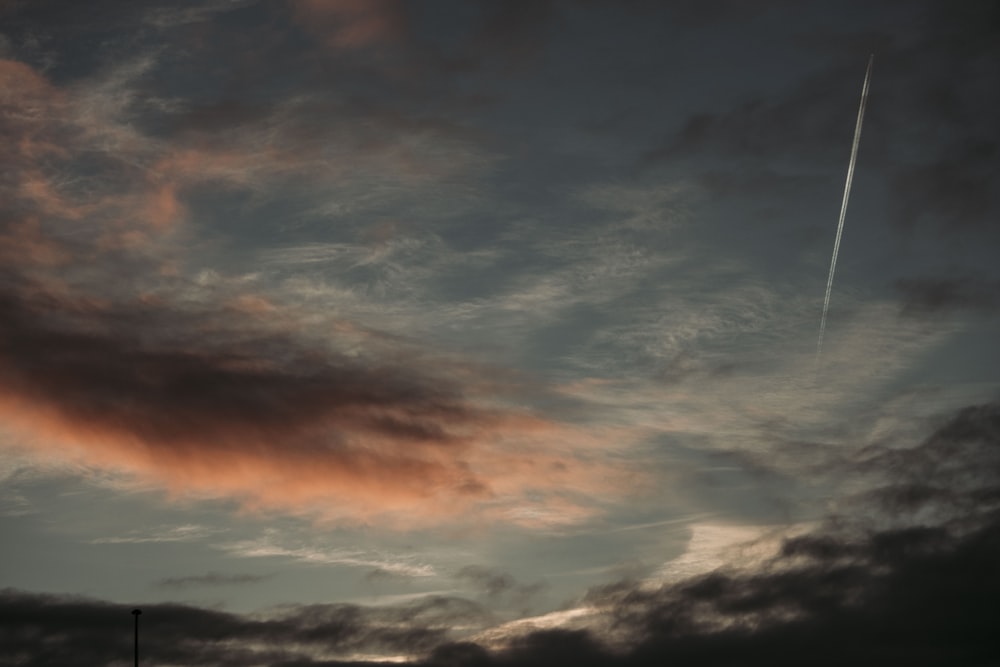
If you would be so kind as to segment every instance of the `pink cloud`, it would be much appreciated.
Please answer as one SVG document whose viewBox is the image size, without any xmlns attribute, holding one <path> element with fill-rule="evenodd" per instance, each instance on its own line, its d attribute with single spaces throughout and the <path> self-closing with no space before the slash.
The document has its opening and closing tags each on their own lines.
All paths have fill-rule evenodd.
<svg viewBox="0 0 1000 667">
<path fill-rule="evenodd" d="M 445 521 L 502 521 L 541 526 L 569 524 L 594 515 L 607 498 L 620 495 L 626 474 L 622 467 L 601 456 L 598 440 L 582 431 L 503 404 L 459 382 L 446 365 L 397 354 L 390 363 L 339 356 L 260 326 L 254 316 L 265 301 L 248 297 L 237 302 L 252 311 L 249 318 L 232 309 L 221 314 L 184 312 L 157 298 L 122 308 L 66 291 L 6 287 L 0 299 L 0 413 L 8 427 L 17 430 L 21 444 L 40 457 L 122 473 L 139 483 L 164 490 L 173 497 L 229 499 L 249 510 L 289 512 L 337 522 L 379 522 L 402 527 Z"/>
</svg>

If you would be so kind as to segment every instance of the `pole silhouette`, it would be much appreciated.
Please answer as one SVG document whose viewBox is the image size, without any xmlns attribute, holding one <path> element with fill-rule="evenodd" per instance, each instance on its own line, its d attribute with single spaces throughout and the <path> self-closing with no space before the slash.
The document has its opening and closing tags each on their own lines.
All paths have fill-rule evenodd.
<svg viewBox="0 0 1000 667">
<path fill-rule="evenodd" d="M 141 609 L 133 609 L 131 612 L 135 619 L 134 628 L 134 663 L 135 667 L 139 667 L 138 631 L 139 616 L 141 613 Z"/>
</svg>

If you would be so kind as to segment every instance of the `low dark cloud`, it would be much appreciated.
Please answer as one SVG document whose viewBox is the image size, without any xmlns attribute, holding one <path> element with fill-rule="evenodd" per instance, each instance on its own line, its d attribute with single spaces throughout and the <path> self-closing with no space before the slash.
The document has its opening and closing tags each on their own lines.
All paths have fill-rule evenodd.
<svg viewBox="0 0 1000 667">
<path fill-rule="evenodd" d="M 387 608 L 368 608 L 351 605 L 325 605 L 297 606 L 283 613 L 266 617 L 248 616 L 169 603 L 141 606 L 140 629 L 141 654 L 144 663 L 199 665 L 218 667 L 287 664 L 319 665 L 332 655 L 374 650 L 386 654 L 429 651 L 447 636 L 446 628 L 457 623 L 483 620 L 483 611 L 471 602 L 447 598 L 430 598 L 409 605 Z M 0 662 L 27 666 L 108 664 L 128 659 L 132 653 L 132 605 L 117 604 L 88 598 L 35 594 L 8 589 L 0 592 Z"/>
<path fill-rule="evenodd" d="M 418 664 L 437 667 L 510 666 L 566 664 L 644 667 L 663 664 L 734 665 L 910 665 L 914 666 L 987 665 L 1000 661 L 995 635 L 1000 581 L 995 575 L 1000 553 L 1000 403 L 962 409 L 923 441 L 909 448 L 859 450 L 853 465 L 859 480 L 878 481 L 815 530 L 785 539 L 777 553 L 746 570 L 726 569 L 658 588 L 627 581 L 592 589 L 583 602 L 603 610 L 600 630 L 545 630 L 510 638 L 506 649 L 492 649 L 466 640 L 457 642 L 445 628 L 490 620 L 475 603 L 452 598 L 431 598 L 401 607 L 365 608 L 348 605 L 300 606 L 273 618 L 249 617 L 171 604 L 144 606 L 143 627 L 148 660 L 196 665 L 335 665 L 334 655 L 360 650 L 428 656 Z M 129 654 L 130 605 L 6 590 L 0 597 L 0 658 L 28 666 L 100 664 Z M 468 575 L 497 589 L 506 589 L 512 580 L 485 568 Z"/>
<path fill-rule="evenodd" d="M 206 574 L 164 578 L 157 581 L 155 585 L 162 588 L 182 588 L 204 586 L 226 586 L 250 584 L 262 582 L 272 577 L 274 575 L 233 574 L 229 575 L 217 572 L 210 572 Z"/>
<path fill-rule="evenodd" d="M 467 647 L 438 649 L 428 665 L 522 665 L 565 664 L 646 666 L 667 664 L 740 665 L 856 664 L 955 665 L 994 664 L 1000 657 L 993 631 L 1000 621 L 995 602 L 1000 593 L 1000 582 L 994 573 L 1000 553 L 1000 403 L 963 409 L 923 442 L 909 449 L 864 451 L 854 465 L 862 477 L 876 471 L 883 482 L 852 506 L 852 514 L 831 517 L 823 527 L 801 536 L 786 539 L 778 554 L 749 571 L 723 570 L 655 590 L 628 582 L 592 590 L 587 602 L 609 608 L 611 642 L 604 643 L 586 631 L 555 630 L 528 635 L 504 652 L 487 655 Z M 925 488 L 915 493 L 918 478 Z"/>
</svg>

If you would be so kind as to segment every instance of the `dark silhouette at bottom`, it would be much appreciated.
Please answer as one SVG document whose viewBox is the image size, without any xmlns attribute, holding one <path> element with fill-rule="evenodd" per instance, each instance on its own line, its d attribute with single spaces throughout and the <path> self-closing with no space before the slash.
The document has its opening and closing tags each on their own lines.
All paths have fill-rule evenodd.
<svg viewBox="0 0 1000 667">
<path fill-rule="evenodd" d="M 141 610 L 137 608 L 132 610 L 131 613 L 134 617 L 135 621 L 134 626 L 134 663 L 135 667 L 138 667 L 139 663 L 138 634 L 138 627 L 139 615 L 141 614 Z"/>
</svg>

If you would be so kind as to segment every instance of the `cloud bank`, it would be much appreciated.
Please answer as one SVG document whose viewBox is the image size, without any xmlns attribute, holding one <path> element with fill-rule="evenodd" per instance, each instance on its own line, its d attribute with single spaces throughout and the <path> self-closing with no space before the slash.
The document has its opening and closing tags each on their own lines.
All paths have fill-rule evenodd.
<svg viewBox="0 0 1000 667">
<path fill-rule="evenodd" d="M 909 447 L 861 449 L 850 465 L 857 475 L 871 481 L 864 492 L 849 497 L 820 527 L 784 538 L 775 554 L 742 568 L 723 567 L 711 573 L 660 586 L 640 581 L 623 581 L 590 590 L 577 604 L 592 610 L 585 627 L 508 634 L 499 645 L 471 642 L 469 633 L 494 621 L 475 604 L 460 599 L 433 597 L 399 606 L 373 607 L 330 605 L 291 608 L 268 616 L 243 616 L 167 603 L 144 608 L 146 654 L 151 661 L 206 665 L 353 665 L 351 655 L 410 657 L 427 666 L 576 664 L 638 667 L 671 663 L 709 665 L 904 665 L 991 664 L 1000 659 L 994 635 L 999 619 L 994 602 L 1000 591 L 994 568 L 1000 553 L 1000 404 L 993 403 L 960 410 L 923 441 Z M 128 653 L 129 605 L 6 590 L 0 597 L 0 657 L 27 665 L 101 663 Z M 495 574 L 485 570 L 467 573 L 493 586 Z"/>
</svg>

